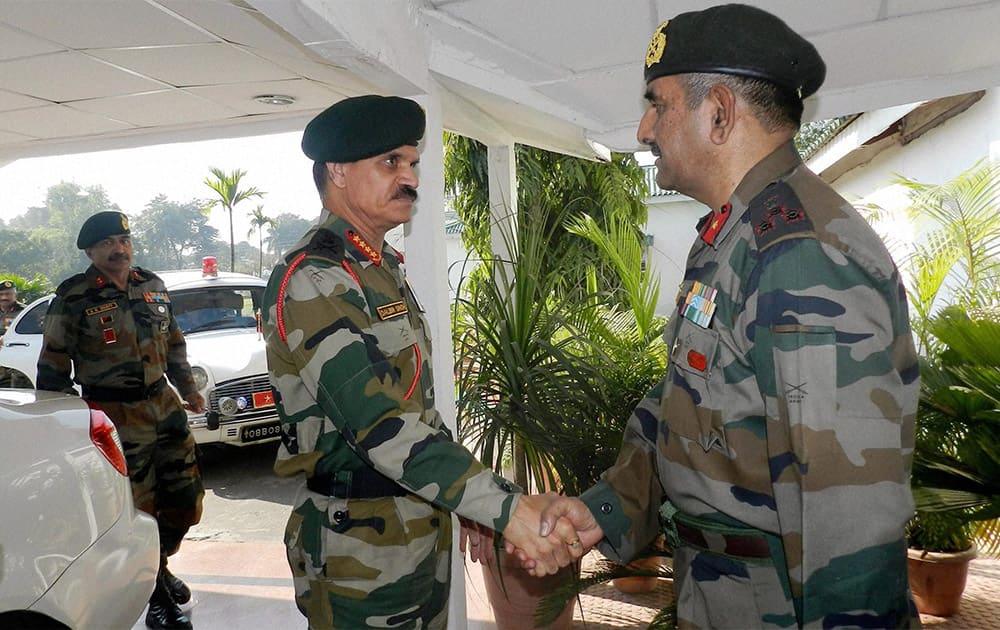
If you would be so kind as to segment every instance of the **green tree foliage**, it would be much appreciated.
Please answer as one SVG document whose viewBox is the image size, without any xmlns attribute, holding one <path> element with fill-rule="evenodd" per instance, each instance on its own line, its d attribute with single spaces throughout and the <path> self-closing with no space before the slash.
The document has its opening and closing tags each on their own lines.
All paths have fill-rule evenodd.
<svg viewBox="0 0 1000 630">
<path fill-rule="evenodd" d="M 131 223 L 137 258 L 143 266 L 153 269 L 181 269 L 199 266 L 201 257 L 207 255 L 215 255 L 218 249 L 218 230 L 208 225 L 207 218 L 202 211 L 202 202 L 195 200 L 183 203 L 168 200 L 162 193 L 147 203 L 143 213 L 134 218 Z"/>
<path fill-rule="evenodd" d="M 609 162 L 600 162 L 567 156 L 524 145 L 517 145 L 515 151 L 519 211 L 560 208 L 575 214 L 589 214 L 602 228 L 608 225 L 606 218 L 613 211 L 639 229 L 647 221 L 647 209 L 644 200 L 648 193 L 642 169 L 631 154 L 613 154 Z M 454 134 L 445 134 L 445 189 L 463 223 L 463 239 L 466 249 L 482 260 L 491 259 L 488 172 L 486 147 L 475 140 Z M 553 212 L 537 214 L 542 224 L 533 226 L 537 230 L 556 229 L 549 254 L 553 258 L 569 258 L 581 265 L 595 265 L 598 289 L 613 289 L 619 282 L 613 269 L 592 242 L 570 236 Z M 576 290 L 568 284 L 563 290 Z"/>
<path fill-rule="evenodd" d="M 264 227 L 273 229 L 275 222 L 272 218 L 264 214 L 262 205 L 258 205 L 251 213 L 251 227 L 247 234 L 248 238 L 252 236 L 255 231 L 258 236 L 259 259 L 258 260 L 258 276 L 263 276 L 264 234 Z"/>
<path fill-rule="evenodd" d="M 280 256 L 299 240 L 311 226 L 313 222 L 290 213 L 282 213 L 275 217 L 268 236 L 263 241 L 269 252 L 276 256 Z"/>
<path fill-rule="evenodd" d="M 955 304 L 973 312 L 980 310 L 995 310 L 1000 304 L 1000 164 L 980 160 L 970 168 L 943 184 L 926 184 L 899 175 L 893 182 L 906 188 L 910 194 L 910 205 L 903 210 L 909 221 L 922 230 L 923 236 L 898 260 L 907 282 L 907 292 L 911 307 L 911 321 L 922 353 L 933 353 L 937 341 L 929 330 L 931 320 L 946 306 Z M 887 210 L 870 203 L 860 209 L 876 220 L 888 214 Z"/>
<path fill-rule="evenodd" d="M 217 194 L 218 198 L 209 202 L 206 210 L 219 206 L 225 210 L 229 219 L 230 253 L 229 262 L 231 271 L 235 271 L 235 243 L 233 223 L 233 213 L 237 205 L 246 199 L 262 197 L 265 193 L 254 187 L 240 189 L 241 180 L 247 173 L 239 168 L 229 173 L 217 168 L 210 168 L 211 177 L 206 177 L 204 183 Z"/>
</svg>

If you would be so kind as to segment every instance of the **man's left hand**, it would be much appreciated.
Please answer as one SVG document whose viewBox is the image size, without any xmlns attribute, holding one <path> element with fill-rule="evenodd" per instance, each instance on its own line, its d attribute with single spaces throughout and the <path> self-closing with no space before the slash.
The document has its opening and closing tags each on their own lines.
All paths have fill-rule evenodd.
<svg viewBox="0 0 1000 630">
<path fill-rule="evenodd" d="M 205 401 L 202 395 L 197 392 L 193 392 L 185 396 L 182 406 L 186 410 L 195 413 L 203 413 L 205 410 Z"/>
</svg>

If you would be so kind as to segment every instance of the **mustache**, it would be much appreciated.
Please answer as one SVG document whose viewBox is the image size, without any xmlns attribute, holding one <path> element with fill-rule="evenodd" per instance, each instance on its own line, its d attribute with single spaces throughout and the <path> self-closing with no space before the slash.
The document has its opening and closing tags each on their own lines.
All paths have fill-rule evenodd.
<svg viewBox="0 0 1000 630">
<path fill-rule="evenodd" d="M 393 197 L 393 199 L 402 199 L 407 198 L 411 201 L 416 201 L 418 197 L 416 189 L 407 185 L 405 185 L 400 187 Z"/>
<path fill-rule="evenodd" d="M 660 150 L 657 144 L 653 143 L 652 143 L 650 144 L 649 145 L 649 149 L 654 156 L 658 157 L 661 155 Z"/>
<path fill-rule="evenodd" d="M 122 261 L 129 261 L 129 256 L 124 253 L 116 253 L 109 256 L 109 261 L 115 261 L 113 262 Z"/>
</svg>

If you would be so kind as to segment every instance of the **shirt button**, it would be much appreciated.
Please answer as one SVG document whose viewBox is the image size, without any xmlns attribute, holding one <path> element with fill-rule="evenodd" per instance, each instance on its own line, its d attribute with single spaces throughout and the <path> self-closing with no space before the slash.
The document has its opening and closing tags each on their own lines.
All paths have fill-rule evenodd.
<svg viewBox="0 0 1000 630">
<path fill-rule="evenodd" d="M 609 503 L 603 503 L 600 507 L 600 511 L 605 515 L 610 514 L 613 510 L 613 506 Z"/>
<path fill-rule="evenodd" d="M 347 518 L 348 514 L 346 511 L 339 510 L 334 512 L 333 519 L 335 523 L 342 523 Z"/>
</svg>

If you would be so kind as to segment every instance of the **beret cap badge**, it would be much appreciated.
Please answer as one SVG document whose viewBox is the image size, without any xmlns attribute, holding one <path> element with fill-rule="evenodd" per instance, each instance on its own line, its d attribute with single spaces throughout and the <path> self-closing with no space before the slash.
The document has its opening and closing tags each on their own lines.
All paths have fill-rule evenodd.
<svg viewBox="0 0 1000 630">
<path fill-rule="evenodd" d="M 666 36 L 664 31 L 670 21 L 663 21 L 656 29 L 647 49 L 645 64 L 647 68 L 660 61 L 666 46 Z"/>
</svg>

